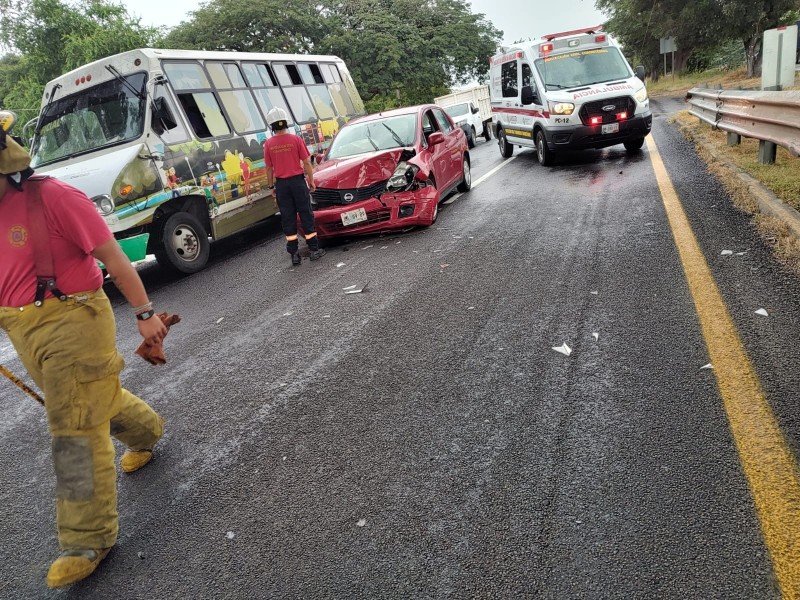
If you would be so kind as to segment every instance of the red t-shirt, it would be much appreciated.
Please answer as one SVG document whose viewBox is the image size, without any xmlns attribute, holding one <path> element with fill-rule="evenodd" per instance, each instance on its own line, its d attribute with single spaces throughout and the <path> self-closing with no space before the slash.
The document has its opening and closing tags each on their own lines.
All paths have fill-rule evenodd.
<svg viewBox="0 0 800 600">
<path fill-rule="evenodd" d="M 287 133 L 275 135 L 267 139 L 264 148 L 265 163 L 267 167 L 272 167 L 276 178 L 287 178 L 303 174 L 302 161 L 311 156 L 302 139 L 294 134 Z"/>
<path fill-rule="evenodd" d="M 114 236 L 91 202 L 84 193 L 57 179 L 50 178 L 40 182 L 45 218 L 48 227 L 57 287 L 66 294 L 98 289 L 103 285 L 103 275 L 90 252 Z M 0 200 L 0 306 L 19 307 L 34 302 L 37 282 L 31 234 L 26 203 L 27 194 L 33 184 L 23 182 L 23 192 L 18 191 L 9 185 L 5 194 Z"/>
</svg>

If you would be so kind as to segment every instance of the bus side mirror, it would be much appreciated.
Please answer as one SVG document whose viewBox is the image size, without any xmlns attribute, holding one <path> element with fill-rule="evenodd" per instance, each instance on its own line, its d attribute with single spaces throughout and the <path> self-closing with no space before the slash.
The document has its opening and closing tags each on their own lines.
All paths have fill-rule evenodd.
<svg viewBox="0 0 800 600">
<path fill-rule="evenodd" d="M 643 81 L 645 80 L 645 68 L 641 65 L 640 65 L 635 68 L 635 73 L 636 77 Z"/>
<path fill-rule="evenodd" d="M 540 104 L 538 94 L 534 91 L 532 86 L 523 86 L 521 94 L 521 102 L 523 105 Z"/>
<path fill-rule="evenodd" d="M 168 105 L 163 97 L 158 97 L 154 99 L 153 104 L 152 125 L 154 130 L 159 134 L 177 127 L 177 123 Z"/>
</svg>

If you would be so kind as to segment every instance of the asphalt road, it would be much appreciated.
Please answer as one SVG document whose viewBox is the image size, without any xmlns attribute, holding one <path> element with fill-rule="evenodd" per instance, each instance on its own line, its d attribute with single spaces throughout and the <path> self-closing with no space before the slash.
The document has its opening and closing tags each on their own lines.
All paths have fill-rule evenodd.
<svg viewBox="0 0 800 600">
<path fill-rule="evenodd" d="M 120 348 L 128 360 L 123 383 L 163 413 L 168 426 L 154 462 L 138 474 L 119 477 L 121 540 L 92 578 L 64 590 L 48 591 L 43 578 L 57 553 L 49 440 L 42 408 L 0 380 L 0 598 L 148 599 L 175 598 L 582 598 L 769 599 L 781 594 L 715 377 L 696 310 L 656 181 L 649 150 L 629 157 L 621 146 L 561 157 L 554 168 L 541 168 L 528 149 L 503 162 L 493 140 L 473 149 L 473 180 L 500 168 L 444 208 L 432 228 L 333 243 L 324 259 L 292 269 L 274 221 L 213 247 L 210 267 L 194 276 L 170 279 L 155 265 L 141 270 L 156 306 L 184 317 L 167 338 L 168 365 L 151 367 L 132 354 L 138 343 L 134 321 L 114 290 Z M 799 450 L 800 282 L 780 266 L 665 116 L 680 103 L 656 102 L 653 138 L 777 421 L 795 458 Z M 342 288 L 366 284 L 365 293 L 346 295 Z M 6 366 L 21 373 L 19 361 L 7 357 Z M 570 357 L 552 350 L 566 342 Z"/>
</svg>

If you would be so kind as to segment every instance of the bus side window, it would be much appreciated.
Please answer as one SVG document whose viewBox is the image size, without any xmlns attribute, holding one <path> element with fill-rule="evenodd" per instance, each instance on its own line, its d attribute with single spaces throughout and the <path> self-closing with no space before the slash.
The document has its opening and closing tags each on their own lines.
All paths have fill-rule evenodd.
<svg viewBox="0 0 800 600">
<path fill-rule="evenodd" d="M 201 139 L 229 135 L 230 129 L 214 94 L 210 92 L 202 92 L 198 93 L 190 93 L 178 94 L 179 101 L 197 137 Z"/>
<path fill-rule="evenodd" d="M 152 120 L 152 128 L 164 141 L 167 145 L 186 141 L 188 138 L 188 133 L 184 125 L 177 117 L 177 113 L 173 102 L 169 95 L 164 83 L 155 87 Z"/>
</svg>

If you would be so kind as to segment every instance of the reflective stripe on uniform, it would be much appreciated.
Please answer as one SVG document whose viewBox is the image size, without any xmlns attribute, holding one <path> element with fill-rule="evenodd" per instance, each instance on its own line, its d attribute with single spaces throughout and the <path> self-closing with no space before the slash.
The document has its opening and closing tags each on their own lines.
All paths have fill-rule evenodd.
<svg viewBox="0 0 800 600">
<path fill-rule="evenodd" d="M 309 240 L 317 236 L 317 234 L 316 232 L 312 232 L 308 234 L 303 235 L 306 240 Z"/>
<path fill-rule="evenodd" d="M 292 235 L 287 235 L 286 238 L 287 241 L 297 241 L 298 239 L 298 235 L 296 234 Z"/>
</svg>

